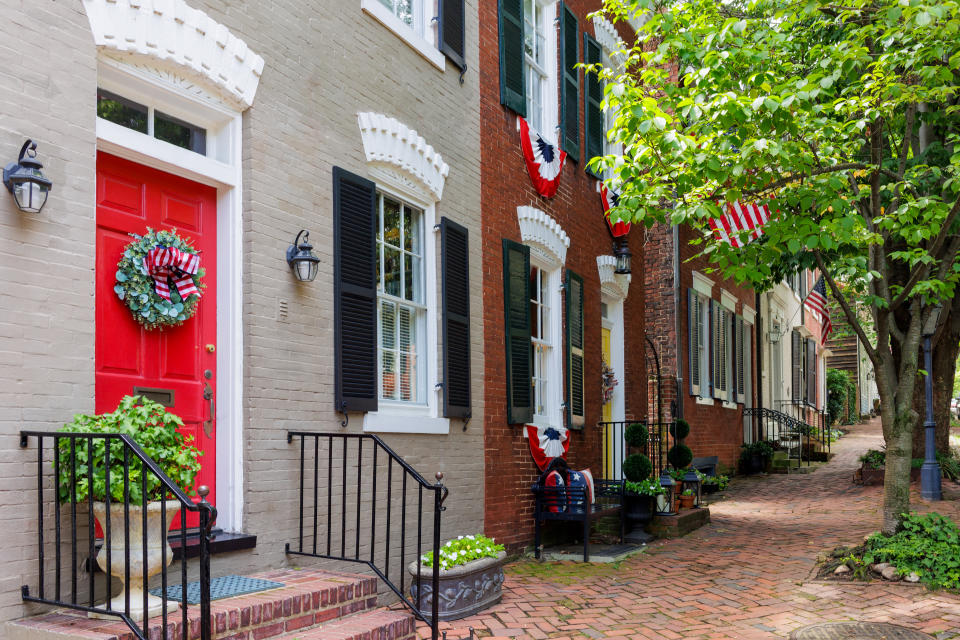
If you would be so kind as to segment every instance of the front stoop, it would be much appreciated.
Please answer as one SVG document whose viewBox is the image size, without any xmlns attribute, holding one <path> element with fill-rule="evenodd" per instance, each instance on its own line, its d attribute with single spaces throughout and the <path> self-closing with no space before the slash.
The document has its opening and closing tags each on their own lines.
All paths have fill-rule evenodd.
<svg viewBox="0 0 960 640">
<path fill-rule="evenodd" d="M 370 614 L 383 612 L 377 608 L 377 579 L 371 577 L 312 569 L 285 569 L 259 573 L 249 576 L 284 583 L 283 587 L 260 592 L 211 601 L 211 625 L 214 640 L 265 640 L 271 638 L 301 638 L 322 628 L 317 625 L 345 625 L 344 629 L 353 630 L 354 618 L 361 618 L 374 625 L 364 630 L 370 640 L 393 640 L 406 637 L 402 635 L 386 635 L 378 617 L 366 618 Z M 85 613 L 61 609 L 52 612 L 7 623 L 5 639 L 14 640 L 135 640 L 136 636 L 121 620 L 88 619 Z M 194 640 L 200 637 L 200 605 L 188 605 L 188 634 L 183 634 L 181 611 L 168 616 L 168 640 Z M 162 638 L 160 616 L 150 620 L 149 638 Z M 397 621 L 392 619 L 385 628 L 390 632 Z M 350 634 L 331 638 L 354 638 Z M 409 626 L 413 625 L 413 618 L 407 615 Z"/>
<path fill-rule="evenodd" d="M 401 611 L 381 609 L 354 615 L 304 631 L 285 635 L 277 640 L 410 640 L 415 637 L 416 627 L 415 619 L 410 615 Z"/>
</svg>

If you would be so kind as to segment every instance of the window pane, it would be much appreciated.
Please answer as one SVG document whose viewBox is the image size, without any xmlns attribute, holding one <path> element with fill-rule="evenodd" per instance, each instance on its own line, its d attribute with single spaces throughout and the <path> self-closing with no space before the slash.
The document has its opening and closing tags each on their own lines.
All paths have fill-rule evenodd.
<svg viewBox="0 0 960 640">
<path fill-rule="evenodd" d="M 148 111 L 147 107 L 98 88 L 97 95 L 97 113 L 99 117 L 127 128 L 146 134 L 148 133 Z"/>
<path fill-rule="evenodd" d="M 404 254 L 405 263 L 404 268 L 405 285 L 404 294 L 405 299 L 419 303 L 423 303 L 422 286 L 422 271 L 421 258 L 408 254 Z"/>
<path fill-rule="evenodd" d="M 413 312 L 409 309 L 401 307 L 399 311 L 398 335 L 399 339 L 399 359 L 400 363 L 399 374 L 399 396 L 401 400 L 407 401 L 416 400 L 415 367 L 416 357 Z"/>
<path fill-rule="evenodd" d="M 383 227 L 384 241 L 393 246 L 399 248 L 401 244 L 400 230 L 401 224 L 400 204 L 396 201 L 383 196 Z"/>
<path fill-rule="evenodd" d="M 396 6 L 395 13 L 399 19 L 406 24 L 412 26 L 413 24 L 413 5 L 412 0 L 396 0 Z"/>
<path fill-rule="evenodd" d="M 396 321 L 395 315 L 396 311 L 395 304 L 388 301 L 381 301 L 381 344 L 384 349 L 394 349 L 396 345 L 395 329 Z"/>
<path fill-rule="evenodd" d="M 384 273 L 383 290 L 388 294 L 399 297 L 401 296 L 401 252 L 388 246 L 384 246 Z"/>
<path fill-rule="evenodd" d="M 419 254 L 420 252 L 420 240 L 422 213 L 420 210 L 405 206 L 404 209 L 404 250 Z"/>
<path fill-rule="evenodd" d="M 202 155 L 206 154 L 206 130 L 177 119 L 159 112 L 154 113 L 154 136 L 158 139 Z"/>
<path fill-rule="evenodd" d="M 395 354 L 392 352 L 384 351 L 381 356 L 382 366 L 381 374 L 382 384 L 382 397 L 385 399 L 397 399 L 396 367 Z"/>
</svg>

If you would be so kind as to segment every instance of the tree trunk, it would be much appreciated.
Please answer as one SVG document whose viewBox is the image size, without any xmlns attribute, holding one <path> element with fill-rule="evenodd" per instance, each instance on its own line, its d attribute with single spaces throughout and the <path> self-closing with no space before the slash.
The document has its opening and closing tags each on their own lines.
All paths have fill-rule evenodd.
<svg viewBox="0 0 960 640">
<path fill-rule="evenodd" d="M 886 449 L 882 532 L 887 535 L 892 535 L 900 529 L 901 514 L 909 513 L 910 497 L 910 473 L 911 469 L 912 437 L 917 415 L 908 403 L 900 403 L 897 407 L 892 427 L 886 439 Z"/>
</svg>

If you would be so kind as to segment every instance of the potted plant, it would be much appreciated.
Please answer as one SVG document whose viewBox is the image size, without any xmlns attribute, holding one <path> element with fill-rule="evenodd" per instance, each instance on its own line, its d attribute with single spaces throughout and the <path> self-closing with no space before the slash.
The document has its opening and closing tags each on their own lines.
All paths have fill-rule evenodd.
<svg viewBox="0 0 960 640">
<path fill-rule="evenodd" d="M 693 508 L 695 498 L 695 494 L 693 490 L 688 489 L 683 491 L 680 495 L 679 500 L 681 509 L 689 509 Z"/>
<path fill-rule="evenodd" d="M 144 495 L 144 468 L 138 457 L 127 454 L 125 467 L 124 442 L 118 438 L 60 438 L 57 455 L 59 459 L 58 495 L 60 502 L 92 500 L 94 515 L 101 530 L 106 531 L 107 463 L 106 447 L 109 441 L 110 538 L 102 545 L 96 559 L 101 569 L 107 571 L 106 555 L 108 544 L 111 556 L 110 573 L 121 580 L 128 579 L 124 587 L 129 593 L 130 615 L 135 621 L 144 619 L 143 591 L 149 578 L 162 570 L 162 547 L 168 543 L 160 521 L 164 510 L 168 527 L 180 509 L 180 501 L 173 500 L 155 475 L 149 472 L 145 473 L 146 491 Z M 92 416 L 79 414 L 59 431 L 66 433 L 126 434 L 131 437 L 174 483 L 188 495 L 194 495 L 193 483 L 200 466 L 198 459 L 201 453 L 192 443 L 192 437 L 185 437 L 177 430 L 184 425 L 181 419 L 156 402 L 137 396 L 126 396 L 114 412 Z M 160 614 L 162 599 L 148 594 L 146 617 Z M 126 596 L 123 590 L 109 603 L 114 611 L 124 611 Z M 125 535 L 124 502 L 129 503 L 129 536 Z M 127 536 L 130 544 L 129 576 L 125 565 Z M 173 554 L 167 545 L 166 558 L 169 566 Z M 146 568 L 143 561 L 144 537 L 147 549 Z M 168 611 L 176 610 L 177 604 L 168 603 Z M 145 532 L 143 525 L 143 509 L 147 512 Z"/>
<path fill-rule="evenodd" d="M 712 493 L 725 490 L 729 483 L 729 477 L 723 474 L 715 476 L 709 476 L 705 475 L 701 478 L 703 491 L 706 493 Z"/>
<path fill-rule="evenodd" d="M 739 463 L 740 471 L 747 474 L 758 473 L 765 470 L 773 456 L 773 447 L 768 441 L 761 440 L 751 443 L 743 443 Z"/>
<path fill-rule="evenodd" d="M 677 419 L 669 428 L 670 435 L 673 436 L 675 444 L 667 453 L 667 460 L 672 467 L 670 474 L 676 483 L 675 490 L 679 494 L 682 487 L 683 478 L 687 470 L 693 459 L 693 455 L 692 450 L 682 442 L 690 434 L 690 426 L 688 422 L 682 419 Z"/>
<path fill-rule="evenodd" d="M 653 517 L 655 502 L 667 492 L 657 479 L 647 479 L 637 482 L 628 480 L 624 482 L 624 499 L 625 518 L 635 526 L 643 529 Z M 658 508 L 663 505 L 657 504 Z"/>
<path fill-rule="evenodd" d="M 503 568 L 506 558 L 504 546 L 483 535 L 462 535 L 450 540 L 440 548 L 439 566 L 440 570 L 438 616 L 439 620 L 456 620 L 473 614 L 500 602 L 502 596 Z M 412 577 L 410 591 L 411 598 L 422 611 L 431 611 L 433 592 L 432 583 L 434 558 L 432 551 L 421 556 L 420 565 L 415 561 L 408 564 L 408 571 Z"/>
<path fill-rule="evenodd" d="M 859 458 L 861 463 L 860 476 L 861 483 L 865 485 L 884 484 L 885 474 L 885 451 L 872 449 L 869 450 Z M 923 463 L 923 459 L 912 459 L 910 477 L 911 482 L 920 480 L 920 470 Z"/>
</svg>

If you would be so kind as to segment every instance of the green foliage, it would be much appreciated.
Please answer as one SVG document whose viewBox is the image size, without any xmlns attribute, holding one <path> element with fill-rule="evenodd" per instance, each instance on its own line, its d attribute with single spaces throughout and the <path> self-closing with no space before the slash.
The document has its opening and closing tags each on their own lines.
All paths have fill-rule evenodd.
<svg viewBox="0 0 960 640">
<path fill-rule="evenodd" d="M 193 483 L 200 466 L 198 458 L 202 454 L 192 443 L 193 437 L 186 438 L 177 430 L 184 425 L 179 417 L 166 411 L 165 407 L 148 399 L 137 396 L 125 396 L 114 412 L 95 416 L 79 414 L 68 424 L 61 428 L 59 432 L 72 433 L 122 434 L 130 436 L 176 485 L 189 495 L 194 495 Z M 59 472 L 58 485 L 58 498 L 63 502 L 69 501 L 73 492 L 77 501 L 84 501 L 91 493 L 95 501 L 104 501 L 106 497 L 108 469 L 111 500 L 122 502 L 124 497 L 125 474 L 124 470 L 125 444 L 118 438 L 110 439 L 108 467 L 106 438 L 79 439 L 61 438 L 58 447 Z M 127 454 L 130 504 L 143 505 L 143 465 L 135 455 Z M 146 501 L 156 501 L 168 497 L 159 480 L 151 471 L 146 472 Z"/>
<path fill-rule="evenodd" d="M 719 491 L 725 490 L 729 484 L 729 477 L 723 474 L 715 476 L 702 476 L 701 481 L 704 486 L 717 486 Z"/>
<path fill-rule="evenodd" d="M 625 441 L 628 446 L 634 447 L 642 449 L 646 447 L 649 439 L 649 432 L 647 426 L 641 423 L 634 422 L 628 425 L 625 431 Z"/>
<path fill-rule="evenodd" d="M 768 460 L 773 457 L 774 448 L 767 440 L 758 440 L 748 444 L 746 443 L 741 446 L 742 450 L 741 455 L 746 454 L 747 456 L 758 455 L 763 458 Z"/>
<path fill-rule="evenodd" d="M 902 576 L 914 571 L 929 588 L 940 588 L 960 591 L 960 530 L 954 522 L 937 513 L 919 515 L 912 513 L 903 515 L 901 531 L 891 536 L 875 533 L 867 539 L 863 559 L 866 564 L 885 562 L 892 564 Z"/>
<path fill-rule="evenodd" d="M 874 469 L 881 469 L 885 467 L 885 459 L 886 455 L 884 451 L 871 449 L 864 454 L 860 456 L 859 461 Z"/>
<path fill-rule="evenodd" d="M 497 557 L 500 552 L 504 551 L 504 546 L 496 543 L 493 539 L 480 534 L 459 536 L 455 539 L 451 539 L 440 548 L 440 569 L 445 570 L 462 565 L 474 560 L 489 557 Z M 421 561 L 424 567 L 433 567 L 433 552 L 431 551 L 421 556 Z"/>
<path fill-rule="evenodd" d="M 687 446 L 683 444 L 677 444 L 668 451 L 667 458 L 669 463 L 675 468 L 682 469 L 690 465 L 693 458 L 692 450 Z"/>
<path fill-rule="evenodd" d="M 685 419 L 680 418 L 670 425 L 669 430 L 671 436 L 675 438 L 676 441 L 682 442 L 690 433 L 690 425 Z"/>
<path fill-rule="evenodd" d="M 695 493 L 692 489 L 687 489 L 682 492 L 681 495 L 686 496 L 691 496 L 695 495 Z"/>
<path fill-rule="evenodd" d="M 686 475 L 687 469 L 682 467 L 676 467 L 668 471 L 671 478 L 676 482 L 682 482 L 685 475 Z"/>
<path fill-rule="evenodd" d="M 170 300 L 165 300 L 156 294 L 154 281 L 144 266 L 144 260 L 150 250 L 158 246 L 173 247 L 195 255 L 199 252 L 173 231 L 155 231 L 148 227 L 145 236 L 131 234 L 135 240 L 126 246 L 117 267 L 114 291 L 118 297 L 128 308 L 135 319 L 148 330 L 180 325 L 195 314 L 199 298 L 196 294 L 188 295 L 184 301 L 175 286 L 170 287 Z M 206 271 L 202 268 L 191 278 L 200 292 L 206 287 L 201 280 Z"/>
<path fill-rule="evenodd" d="M 629 456 L 623 461 L 623 471 L 625 478 L 633 482 L 640 482 L 647 479 L 652 471 L 652 462 L 646 455 L 637 453 Z"/>
<path fill-rule="evenodd" d="M 827 408 L 829 424 L 835 424 L 842 419 L 844 424 L 852 424 L 856 418 L 856 398 L 857 388 L 852 376 L 848 371 L 835 369 L 827 369 L 827 383 L 828 399 Z"/>
<path fill-rule="evenodd" d="M 960 460 L 959 460 L 951 454 L 937 452 L 936 456 L 941 468 L 943 477 L 956 481 L 960 478 Z"/>
<path fill-rule="evenodd" d="M 658 479 L 648 479 L 638 482 L 628 480 L 624 482 L 624 489 L 627 493 L 644 496 L 655 496 L 665 494 L 665 489 L 660 484 Z"/>
</svg>

